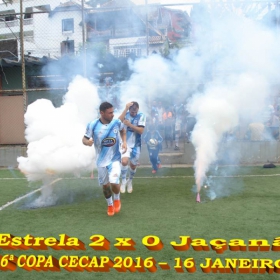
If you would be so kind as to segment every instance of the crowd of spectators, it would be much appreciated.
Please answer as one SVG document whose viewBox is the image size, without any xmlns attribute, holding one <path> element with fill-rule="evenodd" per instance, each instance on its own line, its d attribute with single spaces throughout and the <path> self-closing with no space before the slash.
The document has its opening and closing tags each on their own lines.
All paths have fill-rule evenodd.
<svg viewBox="0 0 280 280">
<path fill-rule="evenodd" d="M 162 100 L 154 100 L 151 105 L 150 112 L 147 118 L 147 126 L 152 125 L 156 127 L 156 128 L 164 139 L 164 143 L 163 148 L 170 149 L 179 150 L 179 143 L 180 139 L 186 140 L 189 142 L 191 134 L 195 124 L 195 118 L 190 115 L 187 110 L 186 107 L 187 104 L 182 102 L 177 102 L 172 105 L 163 104 Z"/>
<path fill-rule="evenodd" d="M 163 138 L 163 148 L 170 149 L 179 150 L 179 142 L 182 141 L 191 142 L 191 134 L 194 128 L 196 121 L 195 117 L 190 114 L 187 110 L 187 101 L 180 100 L 176 101 L 172 104 L 164 102 L 159 99 L 151 102 L 147 110 L 147 131 L 150 124 L 154 125 L 156 130 L 160 133 Z M 272 140 L 279 140 L 279 130 L 280 94 L 275 100 L 274 104 L 267 106 L 260 112 L 259 116 L 251 121 L 245 119 L 241 121 L 239 126 L 224 135 L 223 140 L 259 141 Z M 116 85 L 111 77 L 106 77 L 103 81 L 99 90 L 99 95 L 101 100 L 105 100 L 113 104 L 117 111 L 120 102 L 119 95 L 120 97 L 119 87 Z"/>
<path fill-rule="evenodd" d="M 157 129 L 161 134 L 164 140 L 165 145 L 162 146 L 165 148 L 174 148 L 175 150 L 179 150 L 179 143 L 180 139 L 189 143 L 191 140 L 191 134 L 197 121 L 187 110 L 187 102 L 176 102 L 172 105 L 163 105 L 161 101 L 154 100 L 150 109 L 150 114 L 148 117 L 147 125 L 151 124 L 155 125 Z M 280 109 L 280 97 L 276 99 L 275 104 L 267 106 L 262 110 L 260 110 L 259 115 L 256 119 L 251 121 L 245 120 L 240 121 L 240 125 L 231 131 L 226 133 L 223 138 L 224 141 L 232 140 L 243 141 L 264 141 L 279 140 L 279 135 L 280 123 L 279 119 Z"/>
<path fill-rule="evenodd" d="M 229 137 L 233 137 L 239 140 L 262 141 L 279 140 L 279 114 L 280 104 L 274 103 L 276 104 L 267 106 L 260 112 L 260 116 L 255 118 L 255 121 L 247 122 L 246 121 L 242 124 L 237 127 L 236 130 L 228 134 Z"/>
</svg>

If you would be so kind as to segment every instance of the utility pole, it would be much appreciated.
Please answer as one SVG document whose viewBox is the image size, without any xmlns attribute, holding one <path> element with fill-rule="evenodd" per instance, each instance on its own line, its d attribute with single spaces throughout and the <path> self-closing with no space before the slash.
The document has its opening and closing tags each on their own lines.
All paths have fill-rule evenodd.
<svg viewBox="0 0 280 280">
<path fill-rule="evenodd" d="M 148 0 L 145 0 L 146 16 L 146 54 L 148 57 L 149 53 L 149 34 L 148 19 Z"/>
<path fill-rule="evenodd" d="M 87 77 L 87 71 L 86 54 L 86 42 L 85 27 L 85 23 L 84 6 L 84 0 L 82 0 L 82 33 L 83 49 L 82 47 L 83 51 L 83 73 L 84 77 Z"/>
<path fill-rule="evenodd" d="M 21 59 L 22 75 L 22 84 L 23 100 L 24 112 L 26 112 L 27 108 L 27 97 L 26 90 L 25 65 L 24 46 L 24 32 L 23 27 L 24 23 L 23 14 L 23 3 L 22 5 L 23 0 L 20 0 L 20 55 Z"/>
</svg>

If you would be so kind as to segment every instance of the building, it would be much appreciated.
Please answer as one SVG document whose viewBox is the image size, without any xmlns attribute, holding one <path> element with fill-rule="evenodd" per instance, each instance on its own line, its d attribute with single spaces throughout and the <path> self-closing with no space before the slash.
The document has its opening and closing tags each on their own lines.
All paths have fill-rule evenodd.
<svg viewBox="0 0 280 280">
<path fill-rule="evenodd" d="M 95 9 L 85 3 L 82 8 L 81 1 L 39 0 L 30 0 L 28 1 L 22 1 L 24 16 L 23 22 L 24 54 L 39 57 L 47 56 L 53 58 L 59 58 L 64 55 L 79 55 L 87 41 L 87 47 L 89 51 L 95 46 L 102 43 L 105 47 L 106 51 L 117 57 L 126 57 L 133 53 L 134 55 L 139 56 L 154 52 L 160 52 L 165 42 L 171 43 L 188 38 L 190 27 L 190 19 L 186 12 L 163 7 L 159 5 L 149 5 L 148 7 L 135 5 L 131 0 L 115 0 L 109 1 Z M 19 60 L 20 52 L 20 0 L 0 4 L 0 57 Z"/>
<path fill-rule="evenodd" d="M 140 6 L 136 6 L 131 0 L 113 0 L 102 5 L 98 8 L 90 11 L 87 16 L 86 20 L 87 30 L 87 36 L 88 42 L 94 43 L 99 42 L 103 42 L 109 52 L 117 57 L 126 57 L 131 54 L 138 56 L 147 55 L 147 53 L 162 52 L 165 43 L 173 43 L 179 40 L 184 40 L 189 37 L 190 29 L 190 20 L 188 14 L 182 11 L 163 7 L 159 5 Z"/>
<path fill-rule="evenodd" d="M 80 50 L 83 44 L 82 23 L 82 7 L 80 1 L 67 1 L 63 3 L 58 0 L 47 1 L 45 0 L 35 0 L 33 1 L 23 1 L 23 8 L 24 18 L 23 20 L 24 54 L 39 57 L 47 56 L 52 57 L 60 57 L 66 54 L 71 54 L 76 55 Z M 0 4 L 0 58 L 6 57 L 16 59 L 20 57 L 20 0 L 14 0 L 12 3 Z M 9 43 L 10 49 L 6 48 Z M 89 8 L 86 4 L 84 8 Z"/>
</svg>

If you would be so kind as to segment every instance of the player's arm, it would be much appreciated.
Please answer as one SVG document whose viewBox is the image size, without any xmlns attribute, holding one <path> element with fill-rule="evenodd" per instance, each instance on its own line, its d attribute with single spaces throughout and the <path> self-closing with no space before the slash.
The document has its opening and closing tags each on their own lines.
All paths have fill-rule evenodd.
<svg viewBox="0 0 280 280">
<path fill-rule="evenodd" d="M 91 124 L 90 122 L 87 126 L 86 131 L 82 140 L 82 143 L 87 146 L 92 146 L 94 142 L 93 139 L 94 138 L 90 136 L 92 136 L 92 129 Z"/>
<path fill-rule="evenodd" d="M 129 127 L 135 132 L 139 134 L 143 134 L 144 130 L 145 127 L 143 126 L 136 126 L 132 124 L 131 124 L 129 120 L 124 120 L 123 123 L 128 127 Z"/>
<path fill-rule="evenodd" d="M 89 138 L 86 136 L 84 136 L 82 140 L 83 144 L 87 146 L 92 146 L 94 142 L 93 139 L 94 138 Z"/>
<path fill-rule="evenodd" d="M 133 105 L 133 102 L 128 102 L 130 103 L 127 103 L 124 110 L 118 118 L 123 122 L 125 118 L 125 116 L 130 107 Z"/>
<path fill-rule="evenodd" d="M 126 136 L 126 129 L 124 128 L 120 131 L 120 135 L 122 140 L 122 152 L 125 153 L 127 149 Z"/>
</svg>

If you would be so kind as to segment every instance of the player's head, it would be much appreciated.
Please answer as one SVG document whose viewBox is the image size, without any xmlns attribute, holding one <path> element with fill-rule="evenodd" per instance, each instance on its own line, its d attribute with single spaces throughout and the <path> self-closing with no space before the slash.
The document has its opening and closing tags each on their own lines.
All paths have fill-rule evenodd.
<svg viewBox="0 0 280 280">
<path fill-rule="evenodd" d="M 108 102 L 104 102 L 100 104 L 99 109 L 101 117 L 102 120 L 107 122 L 111 122 L 114 116 L 114 109 L 112 104 Z"/>
<path fill-rule="evenodd" d="M 139 105 L 138 102 L 134 101 L 132 101 L 133 105 L 130 107 L 129 108 L 129 112 L 132 117 L 135 117 L 137 114 L 139 109 Z"/>
</svg>

